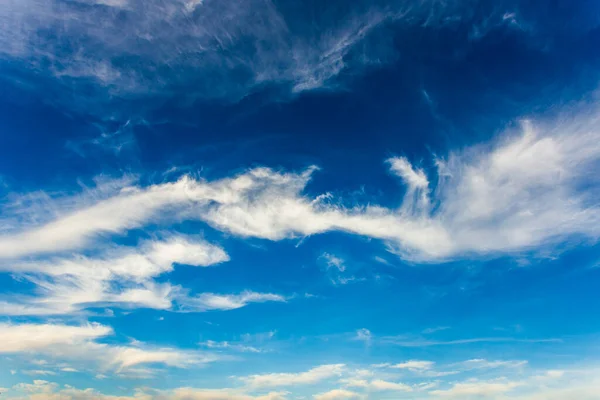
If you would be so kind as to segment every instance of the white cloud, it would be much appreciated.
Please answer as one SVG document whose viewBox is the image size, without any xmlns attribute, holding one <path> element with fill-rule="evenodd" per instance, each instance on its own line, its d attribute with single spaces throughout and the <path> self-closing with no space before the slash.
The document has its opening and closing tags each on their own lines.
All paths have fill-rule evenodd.
<svg viewBox="0 0 600 400">
<path fill-rule="evenodd" d="M 357 330 L 355 338 L 355 340 L 363 341 L 368 344 L 370 343 L 373 337 L 371 331 L 365 328 L 364 328 Z"/>
<path fill-rule="evenodd" d="M 35 375 L 44 376 L 52 376 L 56 375 L 56 372 L 48 370 L 23 370 L 22 373 L 26 375 L 30 375 L 35 376 Z"/>
<path fill-rule="evenodd" d="M 201 358 L 190 352 L 184 352 L 172 349 L 142 349 L 134 347 L 116 346 L 109 350 L 112 354 L 110 362 L 117 366 L 118 370 L 121 371 L 130 367 L 142 364 L 149 364 L 160 363 L 170 366 L 184 368 L 190 365 L 205 362 L 213 361 L 215 359 L 211 357 Z"/>
<path fill-rule="evenodd" d="M 293 16 L 304 22 L 304 29 L 298 30 L 297 22 L 289 26 L 286 9 L 269 0 L 244 0 L 242 5 L 229 1 L 178 0 L 171 1 L 149 0 L 144 2 L 123 0 L 79 0 L 75 2 L 24 0 L 4 0 L 0 18 L 5 24 L 0 39 L 0 57 L 23 62 L 24 67 L 45 74 L 50 73 L 61 82 L 70 83 L 73 88 L 78 80 L 87 79 L 121 96 L 152 95 L 165 94 L 180 84 L 179 79 L 194 79 L 194 90 L 185 92 L 187 97 L 220 98 L 236 101 L 261 86 L 279 84 L 290 94 L 335 86 L 329 81 L 349 66 L 359 70 L 366 65 L 383 62 L 393 50 L 383 42 L 373 46 L 363 40 L 388 20 L 401 17 L 406 8 L 402 2 L 389 4 L 386 8 L 373 6 L 361 11 L 335 9 L 335 17 L 316 21 L 310 16 L 313 12 L 294 12 Z M 133 65 L 119 62 L 127 54 L 139 60 Z M 119 15 L 127 15 L 130 24 L 122 26 Z M 169 72 L 158 70 L 156 65 L 169 65 Z M 353 50 L 357 50 L 357 57 L 348 57 Z M 40 31 L 53 33 L 41 36 Z M 67 40 L 71 47 L 66 49 Z"/>
<path fill-rule="evenodd" d="M 339 272 L 343 272 L 346 270 L 345 261 L 341 258 L 332 254 L 328 253 L 323 253 L 321 256 L 322 259 L 324 259 L 328 268 L 336 268 Z"/>
<path fill-rule="evenodd" d="M 423 330 L 422 333 L 425 334 L 432 334 L 437 332 L 447 330 L 451 328 L 449 327 L 442 326 L 440 327 L 428 328 Z"/>
<path fill-rule="evenodd" d="M 256 388 L 265 387 L 279 387 L 314 384 L 329 378 L 340 376 L 344 370 L 345 364 L 330 364 L 316 367 L 304 372 L 294 373 L 276 373 L 260 375 L 252 375 L 240 378 L 248 387 Z"/>
<path fill-rule="evenodd" d="M 286 298 L 280 295 L 268 293 L 261 293 L 246 291 L 236 295 L 222 295 L 210 293 L 204 293 L 194 297 L 188 297 L 180 299 L 180 303 L 183 311 L 199 311 L 222 310 L 231 310 L 244 307 L 251 303 L 278 302 L 287 302 Z"/>
<path fill-rule="evenodd" d="M 206 363 L 218 360 L 216 356 L 193 351 L 186 351 L 169 348 L 155 348 L 140 343 L 136 346 L 110 345 L 96 341 L 112 334 L 113 330 L 109 327 L 97 324 L 78 326 L 51 324 L 0 324 L 0 353 L 11 354 L 28 354 L 43 355 L 58 360 L 68 360 L 85 364 L 92 364 L 96 367 L 105 371 L 113 369 L 118 372 L 130 370 L 133 366 L 152 364 L 161 364 L 173 367 L 185 368 L 191 365 Z M 32 372 L 32 374 L 47 374 L 41 370 Z M 74 368 L 69 368 L 69 372 L 75 372 Z"/>
<path fill-rule="evenodd" d="M 494 360 L 492 361 L 484 359 L 471 359 L 454 365 L 458 366 L 464 370 L 482 369 L 505 368 L 517 368 L 525 366 L 528 362 L 525 360 Z"/>
<path fill-rule="evenodd" d="M 44 399 L 77 400 L 251 400 L 283 400 L 289 398 L 306 398 L 312 391 L 314 400 L 372 399 L 388 398 L 393 394 L 397 398 L 437 399 L 442 398 L 472 400 L 478 399 L 503 400 L 559 400 L 575 398 L 585 400 L 596 400 L 599 386 L 597 368 L 591 365 L 581 369 L 565 370 L 558 374 L 551 371 L 529 371 L 515 380 L 503 377 L 485 379 L 473 378 L 460 382 L 417 382 L 411 386 L 391 382 L 381 379 L 365 380 L 360 378 L 370 378 L 373 374 L 365 370 L 354 371 L 355 379 L 339 382 L 354 389 L 337 388 L 322 392 L 327 386 L 326 379 L 340 377 L 337 373 L 310 379 L 304 378 L 299 381 L 286 377 L 283 385 L 280 379 L 262 382 L 275 387 L 288 386 L 287 391 L 273 391 L 268 386 L 210 389 L 184 387 L 167 390 L 144 388 L 137 389 L 134 395 L 115 397 L 103 394 L 93 389 L 80 390 L 67 385 L 62 388 L 57 384 L 43 380 L 35 380 L 31 383 L 24 383 L 16 385 L 11 389 L 12 395 L 19 399 L 40 400 Z M 308 385 L 293 393 L 293 385 Z M 344 368 L 341 375 L 353 372 Z M 430 390 L 437 386 L 444 389 Z"/>
<path fill-rule="evenodd" d="M 16 399 L 23 400 L 136 400 L 286 400 L 287 392 L 272 392 L 261 395 L 251 395 L 239 390 L 233 389 L 199 389 L 183 387 L 171 390 L 159 390 L 148 388 L 137 389 L 134 395 L 128 396 L 116 396 L 104 394 L 92 388 L 84 389 L 78 389 L 68 385 L 61 388 L 58 384 L 42 380 L 34 380 L 33 383 L 23 383 L 16 385 L 12 388 L 13 395 L 17 395 Z"/>
<path fill-rule="evenodd" d="M 403 157 L 389 159 L 390 171 L 400 177 L 405 183 L 407 188 L 402 207 L 401 212 L 409 214 L 421 213 L 429 211 L 429 182 L 425 172 L 421 169 L 415 170 L 408 160 Z"/>
<path fill-rule="evenodd" d="M 190 204 L 190 192 L 203 190 L 197 183 L 185 178 L 176 182 L 152 186 L 142 189 L 123 185 L 131 182 L 127 180 L 105 185 L 85 195 L 68 198 L 60 198 L 48 204 L 46 199 L 33 207 L 30 203 L 24 205 L 24 209 L 31 208 L 36 215 L 19 215 L 26 214 L 25 210 L 15 209 L 15 204 L 8 204 L 9 209 L 23 218 L 48 221 L 40 226 L 35 226 L 20 232 L 13 230 L 0 237 L 0 258 L 13 258 L 30 255 L 82 248 L 101 233 L 120 233 L 143 225 L 153 218 L 159 218 L 158 212 L 166 213 L 174 207 Z M 23 220 L 19 220 L 15 227 L 26 225 Z M 55 215 L 51 220 L 47 220 L 49 215 Z M 3 223 L 6 227 L 13 221 Z"/>
<path fill-rule="evenodd" d="M 392 344 L 403 347 L 419 347 L 442 346 L 462 345 L 480 343 L 500 343 L 504 342 L 523 343 L 557 343 L 561 342 L 561 339 L 552 338 L 546 339 L 522 339 L 510 337 L 492 337 L 474 338 L 450 340 L 433 340 L 418 338 L 410 338 L 403 336 L 390 336 L 388 337 L 382 337 L 380 342 L 385 343 Z"/>
<path fill-rule="evenodd" d="M 401 391 L 410 392 L 414 389 L 408 385 L 400 383 L 386 381 L 379 379 L 370 382 L 368 387 L 372 390 L 383 391 Z"/>
<path fill-rule="evenodd" d="M 522 133 L 505 132 L 502 141 L 486 146 L 476 146 L 438 160 L 438 181 L 435 188 L 425 188 L 430 179 L 402 158 L 391 158 L 392 172 L 396 173 L 407 183 L 407 194 L 398 210 L 369 205 L 347 208 L 327 202 L 327 196 L 308 197 L 302 194 L 316 168 L 311 167 L 301 173 L 280 173 L 267 168 L 256 168 L 234 177 L 208 182 L 185 178 L 175 182 L 143 188 L 125 187 L 101 201 L 54 212 L 58 216 L 44 225 L 10 232 L 0 238 L 0 257 L 13 257 L 78 248 L 102 233 L 119 233 L 161 218 L 203 219 L 215 228 L 241 236 L 278 240 L 333 231 L 342 231 L 380 239 L 405 258 L 424 261 L 446 259 L 468 254 L 488 254 L 531 250 L 577 237 L 584 237 L 594 240 L 600 235 L 600 210 L 593 200 L 600 182 L 592 172 L 600 159 L 599 118 L 595 110 L 580 110 L 569 118 L 557 116 L 555 120 L 536 125 L 524 123 Z"/>
<path fill-rule="evenodd" d="M 498 396 L 509 392 L 521 385 L 520 383 L 508 381 L 485 381 L 471 380 L 471 381 L 454 384 L 451 388 L 444 390 L 435 390 L 430 392 L 431 395 L 437 396 L 464 399 Z"/>
<path fill-rule="evenodd" d="M 143 307 L 159 309 L 170 309 L 174 298 L 185 297 L 180 289 L 167 283 L 163 284 L 157 283 L 152 279 L 162 274 L 172 271 L 174 262 L 199 266 L 207 266 L 227 261 L 229 258 L 223 250 L 202 240 L 191 240 L 178 236 L 172 236 L 164 240 L 143 243 L 140 248 L 113 248 L 95 258 L 80 256 L 39 261 L 13 262 L 0 266 L 0 270 L 10 271 L 35 284 L 36 288 L 35 296 L 13 296 L 11 303 L 0 302 L 1 307 L 0 312 L 6 315 L 46 315 L 75 313 L 90 307 L 100 307 L 108 305 L 127 307 Z"/>
<path fill-rule="evenodd" d="M 50 394 L 59 386 L 55 383 L 50 382 L 43 380 L 34 380 L 31 384 L 22 383 L 14 386 L 12 390 L 18 390 L 26 393 L 33 394 Z"/>
<path fill-rule="evenodd" d="M 414 389 L 410 386 L 402 383 L 392 382 L 380 379 L 369 380 L 353 378 L 339 380 L 347 387 L 362 388 L 371 392 L 376 391 L 397 391 L 410 392 Z"/>
<path fill-rule="evenodd" d="M 318 394 L 313 396 L 315 400 L 335 400 L 356 399 L 360 399 L 364 398 L 364 396 L 354 392 L 342 389 L 335 389 L 330 391 Z"/>
<path fill-rule="evenodd" d="M 251 353 L 259 353 L 263 351 L 256 347 L 248 345 L 237 343 L 231 343 L 227 341 L 219 342 L 209 340 L 204 342 L 200 343 L 200 345 L 210 349 L 232 350 L 235 351 Z"/>
<path fill-rule="evenodd" d="M 322 265 L 328 278 L 333 285 L 344 285 L 355 282 L 365 281 L 367 278 L 357 278 L 356 276 L 347 274 L 347 268 L 346 261 L 342 258 L 333 254 L 325 252 L 317 259 Z"/>
<path fill-rule="evenodd" d="M 264 332 L 252 334 L 247 333 L 240 336 L 239 340 L 229 341 L 219 341 L 207 340 L 199 343 L 200 346 L 210 349 L 248 353 L 262 353 L 270 351 L 266 346 L 275 337 L 276 331 L 267 331 L 269 332 Z"/>
<path fill-rule="evenodd" d="M 217 390 L 203 389 L 183 388 L 172 391 L 172 393 L 162 395 L 165 397 L 159 397 L 159 399 L 172 400 L 285 400 L 287 397 L 287 392 L 271 392 L 264 395 L 253 395 L 245 394 L 243 391 L 230 389 Z"/>
<path fill-rule="evenodd" d="M 49 324 L 23 324 L 17 325 L 5 324 L 0 324 L 0 353 L 34 352 L 54 347 L 60 345 L 76 346 L 89 341 L 113 334 L 112 328 L 97 324 L 92 324 L 80 326 L 59 325 Z"/>
<path fill-rule="evenodd" d="M 431 361 L 412 360 L 401 363 L 395 364 L 389 366 L 389 368 L 399 369 L 418 370 L 428 370 L 433 367 L 435 363 Z"/>
</svg>

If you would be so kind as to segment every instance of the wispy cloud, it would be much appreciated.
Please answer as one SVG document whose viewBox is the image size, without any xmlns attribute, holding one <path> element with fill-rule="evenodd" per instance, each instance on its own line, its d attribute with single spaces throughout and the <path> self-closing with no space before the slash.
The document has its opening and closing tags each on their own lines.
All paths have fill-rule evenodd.
<svg viewBox="0 0 600 400">
<path fill-rule="evenodd" d="M 294 6 L 269 0 L 218 1 L 178 0 L 166 2 L 159 0 L 46 1 L 30 0 L 4 0 L 0 16 L 4 28 L 0 36 L 0 58 L 19 64 L 21 72 L 29 70 L 38 78 L 46 77 L 59 87 L 68 86 L 70 90 L 87 89 L 85 98 L 79 98 L 78 103 L 87 101 L 83 111 L 89 113 L 117 98 L 176 96 L 183 102 L 197 98 L 236 101 L 260 89 L 276 87 L 279 98 L 306 91 L 343 89 L 346 77 L 359 75 L 372 66 L 389 63 L 397 55 L 389 32 L 382 29 L 390 24 L 416 29 L 446 28 L 464 22 L 467 27 L 472 26 L 471 37 L 475 41 L 494 28 L 527 31 L 522 17 L 500 6 L 479 16 L 467 3 L 455 2 L 390 0 L 384 3 L 360 1 L 352 6 L 340 7 L 335 4 L 294 3 Z M 72 108 L 78 107 L 68 95 L 61 99 Z"/>
<path fill-rule="evenodd" d="M 48 370 L 23 370 L 22 373 L 26 375 L 35 376 L 52 376 L 56 375 L 56 372 Z"/>
<path fill-rule="evenodd" d="M 300 173 L 284 173 L 265 168 L 256 168 L 236 176 L 208 182 L 185 177 L 176 182 L 144 187 L 128 186 L 120 188 L 102 200 L 81 205 L 67 201 L 68 209 L 55 211 L 56 217 L 41 225 L 11 231 L 0 237 L 0 257 L 15 257 L 80 248 L 103 233 L 117 234 L 159 220 L 173 218 L 200 219 L 220 230 L 244 237 L 255 237 L 274 240 L 312 235 L 329 231 L 342 231 L 383 240 L 402 257 L 418 261 L 436 261 L 476 254 L 494 254 L 530 251 L 565 242 L 574 237 L 596 239 L 600 233 L 600 208 L 592 201 L 600 183 L 591 172 L 600 160 L 600 133 L 597 129 L 599 119 L 597 109 L 588 107 L 540 124 L 524 123 L 520 132 L 507 131 L 499 142 L 473 147 L 437 160 L 437 185 L 432 189 L 423 169 L 412 167 L 407 159 L 398 157 L 390 160 L 393 172 L 406 182 L 408 190 L 399 210 L 369 204 L 348 208 L 327 201 L 324 196 L 308 197 L 303 192 L 316 168 L 311 167 Z M 540 203 L 539 198 L 549 199 Z"/>
<path fill-rule="evenodd" d="M 314 384 L 329 378 L 340 376 L 344 370 L 345 364 L 330 364 L 328 365 L 322 365 L 303 372 L 291 373 L 275 373 L 259 375 L 252 375 L 240 378 L 247 386 L 253 388 L 268 387 L 266 388 Z"/>
<path fill-rule="evenodd" d="M 411 338 L 400 336 L 390 336 L 388 337 L 383 337 L 379 340 L 383 343 L 391 344 L 403 347 L 421 347 L 438 346 L 461 345 L 483 343 L 500 343 L 504 342 L 523 343 L 558 343 L 562 341 L 561 339 L 550 338 L 548 339 L 531 339 L 507 337 L 490 337 L 474 338 L 450 340 L 432 340 L 417 338 Z"/>
<path fill-rule="evenodd" d="M 184 291 L 167 283 L 161 284 L 153 279 L 172 270 L 175 263 L 203 266 L 213 265 L 230 260 L 228 255 L 219 247 L 210 244 L 202 240 L 193 240 L 179 236 L 172 236 L 162 240 L 145 242 L 138 248 L 111 248 L 101 255 L 93 258 L 81 256 L 30 262 L 15 262 L 0 266 L 0 270 L 4 270 L 20 276 L 34 284 L 36 288 L 34 296 L 12 296 L 10 301 L 0 301 L 0 313 L 6 315 L 45 315 L 77 313 L 87 308 L 108 306 L 171 309 L 173 299 L 186 297 Z"/>
<path fill-rule="evenodd" d="M 446 330 L 450 329 L 450 327 L 442 326 L 439 327 L 429 328 L 423 330 L 422 333 L 425 334 L 432 334 L 437 332 Z"/>
<path fill-rule="evenodd" d="M 368 390 L 369 392 L 388 391 L 413 392 L 413 389 L 411 386 L 401 383 L 388 381 L 380 379 L 369 380 L 363 379 L 349 378 L 351 379 L 343 379 L 339 381 L 349 388 L 362 388 Z"/>
<path fill-rule="evenodd" d="M 499 396 L 509 392 L 521 385 L 520 383 L 505 380 L 495 381 L 481 381 L 473 380 L 473 381 L 454 384 L 450 389 L 442 390 L 436 390 L 429 392 L 434 396 L 454 398 L 477 397 L 488 397 Z"/>
<path fill-rule="evenodd" d="M 261 353 L 269 351 L 265 346 L 274 338 L 276 331 L 267 332 L 256 334 L 242 334 L 239 340 L 229 341 L 220 341 L 206 340 L 198 344 L 201 346 L 210 349 L 248 353 Z"/>
<path fill-rule="evenodd" d="M 517 368 L 525 366 L 528 362 L 525 360 L 497 360 L 475 359 L 470 359 L 455 365 L 463 370 L 491 369 L 496 368 Z"/>
<path fill-rule="evenodd" d="M 13 354 L 43 355 L 56 360 L 78 362 L 85 366 L 90 364 L 99 371 L 112 371 L 117 373 L 136 372 L 132 367 L 143 365 L 161 364 L 173 367 L 185 368 L 194 365 L 217 361 L 219 357 L 206 353 L 180 350 L 172 348 L 161 348 L 149 346 L 138 342 L 136 346 L 118 345 L 108 345 L 97 341 L 113 334 L 112 328 L 97 324 L 91 324 L 82 326 L 54 324 L 0 324 L 0 353 Z M 29 371 L 34 374 L 54 374 L 54 370 L 46 373 L 41 370 Z"/>
<path fill-rule="evenodd" d="M 229 350 L 242 352 L 253 353 L 258 353 L 263 352 L 259 348 L 252 346 L 239 343 L 233 343 L 226 341 L 219 342 L 208 340 L 200 343 L 200 345 L 209 349 L 224 350 Z"/>
<path fill-rule="evenodd" d="M 73 1 L 52 0 L 47 2 L 6 0 L 3 5 L 0 16 L 5 28 L 0 36 L 0 54 L 5 59 L 17 60 L 39 74 L 51 73 L 54 78 L 74 86 L 81 81 L 108 88 L 108 93 L 125 96 L 156 95 L 178 90 L 183 80 L 196 83 L 187 86 L 186 97 L 216 98 L 235 101 L 264 85 L 280 85 L 289 94 L 335 86 L 330 80 L 338 76 L 349 64 L 356 69 L 381 61 L 390 49 L 366 44 L 357 50 L 361 57 L 348 57 L 358 44 L 386 20 L 402 17 L 406 8 L 402 1 L 385 8 L 374 5 L 358 12 L 350 11 L 325 20 L 315 20 L 309 12 L 293 12 L 269 0 L 246 0 L 242 2 L 182 0 L 166 2 L 155 0 L 144 1 L 134 0 Z M 303 29 L 289 23 L 290 15 L 304 20 Z M 128 23 L 123 26 L 121 18 L 126 18 Z M 133 57 L 137 62 L 126 62 Z"/>
<path fill-rule="evenodd" d="M 209 293 L 204 293 L 194 297 L 189 297 L 183 298 L 179 301 L 183 311 L 199 311 L 222 310 L 232 310 L 244 307 L 251 303 L 278 302 L 287 302 L 286 298 L 281 295 L 269 293 L 261 293 L 246 291 L 239 294 L 233 295 L 224 295 Z"/>
<path fill-rule="evenodd" d="M 411 360 L 400 363 L 394 364 L 387 363 L 374 365 L 374 367 L 381 368 L 404 369 L 414 371 L 418 371 L 429 370 L 434 366 L 435 362 L 430 361 L 416 360 Z"/>
</svg>

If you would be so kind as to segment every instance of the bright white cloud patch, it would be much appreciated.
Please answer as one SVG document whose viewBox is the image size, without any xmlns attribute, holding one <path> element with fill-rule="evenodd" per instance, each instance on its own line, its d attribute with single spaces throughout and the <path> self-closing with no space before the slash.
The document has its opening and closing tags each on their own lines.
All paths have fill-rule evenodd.
<svg viewBox="0 0 600 400">
<path fill-rule="evenodd" d="M 214 265 L 228 260 L 228 255 L 219 247 L 209 244 L 202 240 L 192 240 L 178 236 L 173 236 L 164 240 L 143 243 L 139 248 L 113 248 L 100 256 L 92 258 L 81 256 L 26 262 L 12 261 L 0 266 L 0 270 L 9 271 L 37 285 L 36 296 L 13 296 L 10 302 L 0 302 L 0 314 L 11 315 L 46 315 L 75 313 L 90 307 L 116 306 L 123 307 L 137 307 L 161 309 L 171 309 L 174 299 L 186 297 L 182 289 L 166 283 L 160 284 L 153 280 L 160 275 L 172 271 L 174 263 L 179 263 L 200 266 Z"/>
<path fill-rule="evenodd" d="M 268 387 L 279 387 L 314 384 L 327 379 L 341 375 L 345 367 L 345 364 L 331 364 L 329 365 L 323 365 L 316 367 L 304 372 L 294 373 L 276 373 L 260 375 L 253 375 L 241 378 L 244 383 L 250 387 L 255 388 Z"/>
<path fill-rule="evenodd" d="M 48 324 L 23 324 L 19 325 L 7 324 L 0 324 L 0 353 L 9 353 L 28 352 L 41 350 L 61 345 L 76 345 L 107 336 L 113 333 L 112 328 L 97 324 L 93 324 L 81 326 L 56 325 Z"/>
<path fill-rule="evenodd" d="M 0 324 L 0 353 L 20 355 L 42 355 L 58 361 L 66 360 L 83 365 L 88 365 L 103 371 L 126 372 L 136 373 L 132 367 L 143 365 L 161 364 L 173 367 L 185 368 L 194 365 L 215 361 L 219 358 L 211 354 L 194 351 L 186 351 L 170 348 L 161 348 L 148 346 L 140 343 L 133 345 L 110 345 L 98 342 L 99 340 L 113 334 L 112 328 L 103 325 L 93 324 L 80 326 L 53 324 Z M 38 375 L 56 375 L 56 371 L 46 370 L 30 370 L 31 374 Z M 61 371 L 73 372 L 77 370 L 69 366 Z"/>
<path fill-rule="evenodd" d="M 577 237 L 598 238 L 600 222 L 600 210 L 593 200 L 598 191 L 598 178 L 592 172 L 600 157 L 598 118 L 596 111 L 580 112 L 575 117 L 538 125 L 524 123 L 522 133 L 508 132 L 500 141 L 488 146 L 474 147 L 438 160 L 437 183 L 433 188 L 423 170 L 413 168 L 404 157 L 389 160 L 392 171 L 406 182 L 407 190 L 401 206 L 394 210 L 372 205 L 346 208 L 326 202 L 326 195 L 310 199 L 302 193 L 316 168 L 310 168 L 301 173 L 280 173 L 267 168 L 257 168 L 235 177 L 208 182 L 184 178 L 176 182 L 144 188 L 127 187 L 92 205 L 57 212 L 58 217 L 44 225 L 0 236 L 0 257 L 14 257 L 80 247 L 102 232 L 120 232 L 171 216 L 204 220 L 217 229 L 240 235 L 276 240 L 337 230 L 384 240 L 404 257 L 424 261 L 457 257 L 469 253 L 485 254 L 528 250 Z"/>
</svg>

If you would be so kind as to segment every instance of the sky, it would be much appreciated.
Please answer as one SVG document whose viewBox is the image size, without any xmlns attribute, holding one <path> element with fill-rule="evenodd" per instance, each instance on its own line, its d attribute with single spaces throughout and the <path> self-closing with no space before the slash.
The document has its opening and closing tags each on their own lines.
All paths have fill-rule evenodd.
<svg viewBox="0 0 600 400">
<path fill-rule="evenodd" d="M 445 400 L 600 400 L 600 244 L 600 4 L 587 0 L 0 0 L 0 391 L 3 399 L 52 400 Z"/>
</svg>

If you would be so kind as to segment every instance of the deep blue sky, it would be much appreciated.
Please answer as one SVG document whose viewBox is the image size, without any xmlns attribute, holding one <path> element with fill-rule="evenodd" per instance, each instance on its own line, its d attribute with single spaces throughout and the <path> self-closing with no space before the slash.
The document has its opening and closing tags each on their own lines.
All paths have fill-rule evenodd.
<svg viewBox="0 0 600 400">
<path fill-rule="evenodd" d="M 10 398 L 113 399 L 316 399 L 595 399 L 600 390 L 599 318 L 600 132 L 598 93 L 600 58 L 600 8 L 595 1 L 380 0 L 331 1 L 271 0 L 7 0 L 0 7 L 0 385 Z"/>
</svg>

